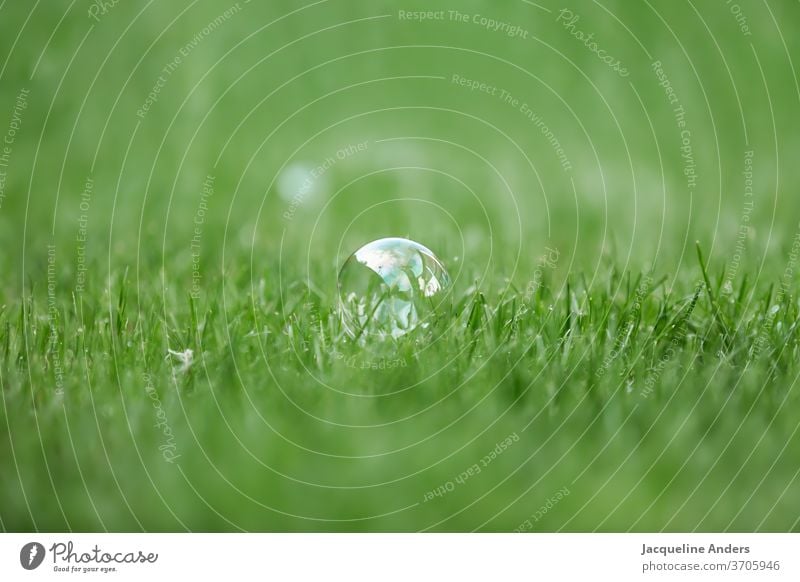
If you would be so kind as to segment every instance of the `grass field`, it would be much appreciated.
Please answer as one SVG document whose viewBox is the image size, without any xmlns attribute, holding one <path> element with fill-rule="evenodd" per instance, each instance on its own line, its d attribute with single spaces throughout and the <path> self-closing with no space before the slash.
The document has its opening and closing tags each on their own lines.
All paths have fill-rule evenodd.
<svg viewBox="0 0 800 582">
<path fill-rule="evenodd" d="M 526 2 L 294 2 L 50 3 L 0 2 L 0 199 L 0 528 L 5 531 L 596 531 L 800 531 L 800 494 L 800 203 L 800 139 L 797 2 L 580 2 L 569 6 Z M 374 238 L 407 237 L 430 247 L 450 270 L 451 299 L 424 328 L 394 340 L 352 341 L 337 312 L 337 271 L 351 253 Z"/>
</svg>

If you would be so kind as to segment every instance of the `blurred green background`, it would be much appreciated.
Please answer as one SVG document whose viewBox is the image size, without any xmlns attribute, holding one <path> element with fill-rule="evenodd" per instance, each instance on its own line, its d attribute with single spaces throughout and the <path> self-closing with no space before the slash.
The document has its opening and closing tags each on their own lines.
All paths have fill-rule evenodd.
<svg viewBox="0 0 800 582">
<path fill-rule="evenodd" d="M 362 243 L 385 236 L 405 236 L 429 246 L 452 268 L 457 291 L 528 285 L 546 248 L 559 251 L 553 278 L 584 277 L 588 288 L 610 286 L 609 273 L 655 270 L 688 295 L 700 277 L 693 243 L 699 240 L 716 272 L 737 265 L 730 278 L 775 282 L 782 275 L 800 219 L 798 197 L 800 137 L 798 2 L 529 2 L 522 0 L 427 2 L 245 2 L 76 2 L 0 2 L 0 134 L 19 121 L 9 154 L 0 213 L 0 295 L 5 326 L 24 320 L 20 306 L 30 302 L 29 330 L 6 341 L 32 347 L 45 341 L 32 330 L 47 330 L 48 245 L 56 246 L 55 277 L 69 382 L 99 394 L 100 409 L 79 397 L 65 411 L 42 396 L 53 435 L 3 447 L 3 504 L 21 499 L 16 452 L 33 450 L 56 465 L 31 464 L 29 479 L 65 494 L 33 517 L 19 509 L 1 511 L 5 528 L 260 529 L 421 529 L 461 510 L 486 490 L 459 489 L 449 509 L 350 523 L 348 517 L 389 513 L 419 501 L 424 492 L 457 475 L 530 419 L 530 408 L 501 423 L 507 402 L 481 405 L 481 387 L 504 380 L 504 367 L 473 377 L 474 399 L 374 434 L 367 429 L 337 430 L 257 391 L 286 388 L 310 410 L 346 424 L 379 425 L 436 403 L 435 391 L 367 417 L 348 405 L 325 409 L 312 376 L 287 355 L 261 354 L 247 333 L 285 333 L 279 311 L 295 309 L 309 288 L 324 309 L 334 298 L 337 267 Z M 681 436 L 663 457 L 654 452 L 627 476 L 614 470 L 637 451 L 635 443 L 609 440 L 629 409 L 581 408 L 564 420 L 544 402 L 569 371 L 568 366 L 551 370 L 540 403 L 550 420 L 493 475 L 499 483 L 545 440 L 540 468 L 556 464 L 600 417 L 602 450 L 588 449 L 537 486 L 541 472 L 517 474 L 522 483 L 439 527 L 512 529 L 596 458 L 598 476 L 567 501 L 572 510 L 541 524 L 545 529 L 755 527 L 763 515 L 776 530 L 796 527 L 795 514 L 768 513 L 784 486 L 795 485 L 789 465 L 768 499 L 736 522 L 728 501 L 718 517 L 700 521 L 743 460 L 736 456 L 711 470 L 729 470 L 711 492 L 691 497 L 708 464 L 694 465 L 671 481 L 698 436 Z M 196 401 L 185 403 L 165 350 L 188 347 L 175 333 L 204 312 L 215 312 L 210 380 L 193 379 Z M 162 400 L 184 442 L 202 443 L 177 471 L 156 453 L 141 376 L 145 368 L 163 376 Z M 28 393 L 52 382 L 52 361 L 31 374 L 6 349 L 4 414 L 12 437 L 34 426 Z M 751 419 L 741 409 L 708 454 L 711 461 L 733 454 L 727 439 L 766 434 L 763 472 L 781 455 L 792 425 L 733 432 Z M 87 353 L 69 346 L 78 330 L 77 313 L 108 327 L 126 300 L 131 334 L 126 342 L 98 339 Z M 710 419 L 688 416 L 691 403 L 648 436 L 663 445 L 690 420 L 701 436 Z M 409 446 L 418 439 L 433 439 L 403 462 L 347 459 Z M 337 378 L 357 393 L 385 381 L 344 371 Z M 490 521 L 532 483 L 537 487 L 524 508 Z M 455 427 L 444 445 L 433 437 L 467 413 L 475 414 L 467 429 Z M 300 440 L 297 449 L 263 427 L 260 415 Z M 636 489 L 634 507 L 614 512 L 625 485 Z M 367 492 L 335 489 L 384 480 L 395 484 Z M 692 381 L 699 389 L 712 380 L 725 384 L 709 366 Z M 597 50 L 622 63 L 626 77 L 602 61 Z M 747 503 L 756 482 L 743 484 L 737 503 Z M 123 488 L 130 497 L 97 494 L 103 487 Z M 297 482 L 327 482 L 332 489 L 303 489 Z M 193 284 L 202 287 L 202 299 L 188 307 Z M 638 421 L 637 439 L 660 411 Z M 85 308 L 77 290 L 86 264 Z M 274 322 L 247 314 L 256 303 Z M 329 443 L 331 456 L 304 454 Z M 678 101 L 671 104 L 657 61 Z M 437 13 L 422 22 L 407 15 L 416 11 Z M 594 488 L 615 477 L 623 489 Z M 450 466 L 439 461 L 470 445 Z M 567 522 L 587 499 L 597 504 Z M 252 499 L 280 509 L 262 513 Z M 683 107 L 685 127 L 679 127 L 675 107 Z M 212 460 L 228 467 L 217 473 L 207 467 Z M 295 515 L 323 515 L 323 521 L 297 519 Z M 84 454 L 73 442 L 95 443 Z M 240 445 L 261 451 L 258 462 Z M 548 430 L 566 434 L 547 443 Z M 239 382 L 258 392 L 252 401 Z M 419 470 L 423 484 L 408 485 Z M 105 463 L 121 465 L 111 476 Z"/>
<path fill-rule="evenodd" d="M 91 208 L 91 252 L 102 256 L 110 246 L 116 264 L 186 253 L 205 177 L 216 176 L 216 195 L 204 230 L 209 241 L 225 232 L 232 251 L 254 249 L 259 268 L 276 253 L 285 230 L 285 251 L 318 254 L 331 263 L 327 241 L 342 241 L 343 253 L 364 239 L 390 231 L 415 235 L 443 253 L 468 255 L 473 265 L 484 265 L 494 242 L 494 259 L 511 273 L 519 258 L 535 254 L 547 241 L 589 269 L 605 251 L 646 267 L 656 258 L 668 272 L 676 267 L 696 238 L 724 260 L 737 239 L 743 206 L 745 151 L 754 151 L 754 235 L 747 248 L 755 262 L 784 248 L 794 229 L 799 84 L 791 62 L 799 41 L 776 26 L 797 19 L 796 2 L 739 3 L 751 36 L 744 35 L 728 4 L 719 3 L 584 3 L 566 7 L 581 18 L 574 24 L 631 71 L 626 79 L 618 75 L 558 21 L 562 5 L 534 5 L 520 1 L 448 3 L 254 3 L 117 3 L 96 21 L 87 15 L 90 3 L 58 3 L 36 9 L 20 2 L 3 5 L 1 105 L 8 120 L 20 88 L 30 89 L 29 108 L 14 147 L 0 222 L 8 270 L 21 285 L 23 252 L 34 275 L 42 265 L 42 247 L 52 236 L 65 246 L 74 240 L 82 189 L 90 175 L 95 185 Z M 276 176 L 292 162 L 315 167 L 347 145 L 365 142 L 368 150 L 340 161 L 326 173 L 320 196 L 307 196 L 291 222 L 282 218 L 290 203 L 276 194 Z M 697 185 L 690 193 L 683 171 L 680 129 L 651 63 L 659 60 L 684 109 L 697 169 Z M 476 23 L 449 20 L 453 10 L 519 26 L 528 38 L 493 32 Z M 522 103 L 538 114 L 562 147 L 572 169 L 567 172 L 543 131 L 520 111 Z M 443 10 L 444 20 L 416 22 L 398 18 L 399 11 Z M 497 97 L 452 83 L 453 74 L 498 88 Z M 166 80 L 143 120 L 137 115 L 161 76 Z M 503 90 L 521 102 L 517 108 L 498 97 Z M 162 72 L 177 56 L 182 60 L 170 74 Z M 233 6 L 233 13 L 205 30 Z M 409 197 L 425 202 L 396 202 Z"/>
</svg>

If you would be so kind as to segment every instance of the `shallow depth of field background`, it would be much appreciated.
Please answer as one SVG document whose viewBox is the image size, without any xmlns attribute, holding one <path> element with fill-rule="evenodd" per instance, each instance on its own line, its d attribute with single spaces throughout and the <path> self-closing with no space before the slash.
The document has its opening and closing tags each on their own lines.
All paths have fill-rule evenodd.
<svg viewBox="0 0 800 582">
<path fill-rule="evenodd" d="M 704 292 L 689 328 L 691 349 L 658 372 L 656 393 L 641 397 L 646 368 L 626 375 L 614 364 L 597 390 L 590 380 L 613 346 L 622 318 L 582 331 L 585 342 L 573 352 L 530 327 L 507 347 L 503 328 L 513 319 L 494 309 L 516 294 L 515 307 L 580 317 L 605 300 L 609 311 L 629 304 L 643 273 L 658 282 L 642 312 L 656 322 L 660 299 L 688 302 L 703 279 L 694 241 L 702 247 L 714 289 L 753 289 L 742 297 L 727 292 L 732 312 L 758 320 L 781 288 L 787 309 L 779 334 L 791 329 L 797 282 L 791 245 L 800 228 L 800 114 L 798 2 L 759 2 L 440 2 L 132 2 L 77 2 L 0 2 L 0 139 L 16 124 L 0 189 L 0 526 L 7 530 L 586 530 L 798 529 L 797 351 L 746 367 L 748 347 L 738 335 L 717 350 L 696 339 L 716 322 Z M 351 346 L 336 332 L 336 270 L 359 245 L 384 236 L 405 236 L 428 246 L 449 266 L 460 307 L 442 336 L 389 345 Z M 626 68 L 624 77 L 576 36 L 579 30 Z M 479 295 L 489 306 L 481 324 L 464 317 Z M 443 10 L 442 19 L 417 22 L 400 14 L 417 10 Z M 485 92 L 462 85 L 458 78 L 485 84 Z M 491 31 L 482 17 L 508 25 Z M 512 444 L 490 455 L 511 434 Z M 319 176 L 304 187 L 309 169 Z"/>
</svg>

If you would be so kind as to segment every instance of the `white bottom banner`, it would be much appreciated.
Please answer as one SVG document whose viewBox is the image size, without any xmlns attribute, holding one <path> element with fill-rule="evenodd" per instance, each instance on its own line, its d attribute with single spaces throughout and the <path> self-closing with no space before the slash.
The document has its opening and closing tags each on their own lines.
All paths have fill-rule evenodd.
<svg viewBox="0 0 800 582">
<path fill-rule="evenodd" d="M 800 537 L 796 534 L 67 534 L 0 534 L 0 580 L 162 580 L 198 576 L 205 580 L 223 577 L 227 579 L 359 581 L 458 580 L 688 580 L 800 581 Z"/>
</svg>

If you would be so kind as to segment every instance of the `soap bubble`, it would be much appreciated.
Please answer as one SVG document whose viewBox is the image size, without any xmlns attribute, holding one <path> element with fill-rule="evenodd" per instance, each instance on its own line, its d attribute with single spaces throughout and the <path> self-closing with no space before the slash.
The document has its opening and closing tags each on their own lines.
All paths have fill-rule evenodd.
<svg viewBox="0 0 800 582">
<path fill-rule="evenodd" d="M 305 162 L 292 162 L 277 176 L 276 188 L 279 195 L 285 202 L 297 205 L 316 199 L 325 190 L 324 173 L 324 167 L 317 168 Z"/>
<path fill-rule="evenodd" d="M 441 304 L 450 286 L 450 278 L 444 266 L 428 248 L 416 242 L 401 238 L 387 238 L 374 241 L 360 248 L 347 259 L 338 275 L 340 312 L 344 328 L 352 338 L 361 339 L 367 336 L 383 339 L 390 337 L 397 338 L 419 327 L 427 328 L 429 318 Z"/>
</svg>

